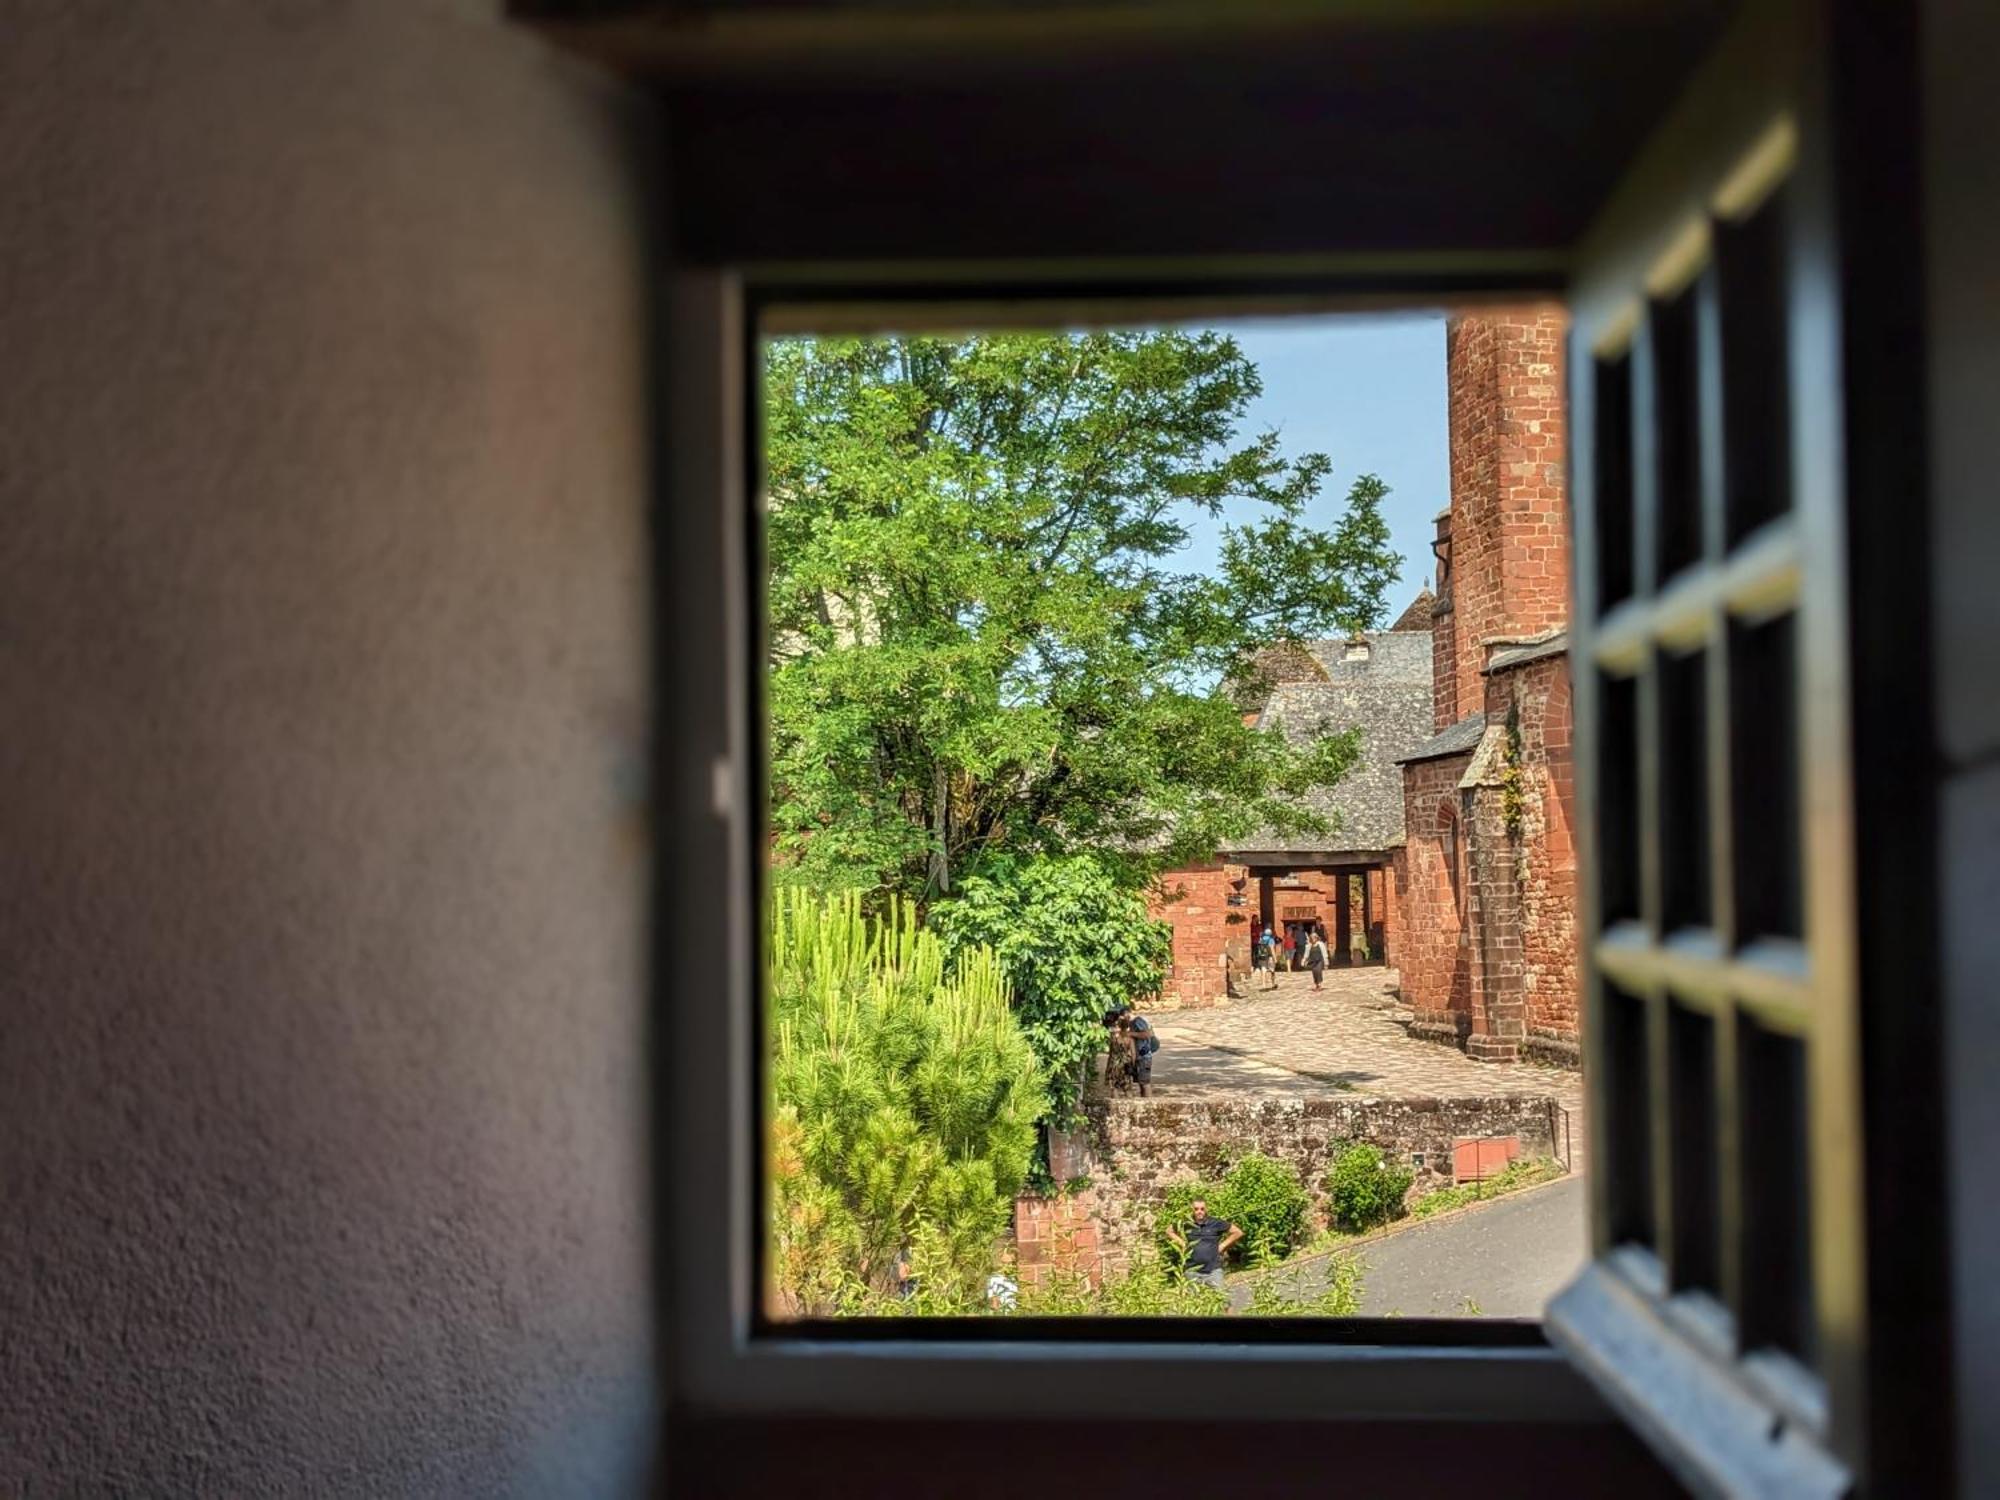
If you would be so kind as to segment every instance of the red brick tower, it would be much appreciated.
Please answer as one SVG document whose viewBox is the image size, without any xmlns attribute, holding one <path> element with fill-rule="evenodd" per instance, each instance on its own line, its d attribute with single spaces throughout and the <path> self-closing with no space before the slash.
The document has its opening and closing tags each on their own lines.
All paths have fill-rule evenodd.
<svg viewBox="0 0 2000 1500">
<path fill-rule="evenodd" d="M 1463 1045 L 1473 1056 L 1499 1061 L 1530 1054 L 1564 1062 L 1576 1060 L 1574 865 L 1567 664 L 1562 633 L 1568 619 L 1568 529 L 1562 394 L 1564 319 L 1559 309 L 1486 310 L 1454 317 L 1447 329 L 1448 427 L 1452 490 L 1450 508 L 1436 519 L 1437 590 L 1432 619 L 1434 739 L 1404 763 L 1406 845 L 1398 872 L 1398 895 L 1406 917 L 1401 976 L 1414 1034 Z"/>
<path fill-rule="evenodd" d="M 1566 625 L 1568 612 L 1567 516 L 1564 485 L 1563 344 L 1565 321 L 1560 309 L 1515 309 L 1459 315 L 1447 327 L 1447 359 L 1451 505 L 1438 519 L 1438 566 L 1435 644 L 1436 727 L 1442 729 L 1485 707 L 1484 669 L 1493 644 L 1530 640 Z"/>
</svg>

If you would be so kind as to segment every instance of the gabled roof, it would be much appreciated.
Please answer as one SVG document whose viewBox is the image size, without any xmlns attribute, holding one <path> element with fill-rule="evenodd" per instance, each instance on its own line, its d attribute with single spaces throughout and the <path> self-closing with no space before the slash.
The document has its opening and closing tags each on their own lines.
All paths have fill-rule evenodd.
<svg viewBox="0 0 2000 1500">
<path fill-rule="evenodd" d="M 1402 782 L 1397 762 L 1429 734 L 1432 710 L 1432 655 L 1428 632 L 1384 631 L 1348 640 L 1307 641 L 1303 646 L 1325 675 L 1275 683 L 1257 721 L 1259 727 L 1277 727 L 1291 743 L 1304 743 L 1328 733 L 1360 728 L 1360 755 L 1350 772 L 1332 790 L 1313 794 L 1307 801 L 1314 811 L 1335 820 L 1332 834 L 1282 837 L 1266 831 L 1226 845 L 1223 852 L 1327 854 L 1384 850 L 1404 843 Z"/>
<path fill-rule="evenodd" d="M 1415 631 L 1428 632 L 1431 628 L 1432 616 L 1436 601 L 1434 595 L 1428 586 L 1424 586 L 1406 609 L 1389 628 L 1396 632 Z"/>
<path fill-rule="evenodd" d="M 1443 757 L 1469 751 L 1478 745 L 1485 728 L 1485 716 L 1483 712 L 1475 712 L 1425 740 L 1400 758 L 1399 764 L 1406 764 Z"/>
</svg>

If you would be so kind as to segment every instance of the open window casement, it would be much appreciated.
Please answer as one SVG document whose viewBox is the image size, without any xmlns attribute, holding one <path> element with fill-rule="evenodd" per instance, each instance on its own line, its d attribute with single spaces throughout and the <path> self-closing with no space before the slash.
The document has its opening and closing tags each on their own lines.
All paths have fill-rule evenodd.
<svg viewBox="0 0 2000 1500">
<path fill-rule="evenodd" d="M 1863 129 L 1896 131 L 1903 20 L 1881 17 L 1867 35 L 1840 6 L 1768 6 L 1738 25 L 1619 186 L 1579 254 L 1570 356 L 1578 753 L 1582 796 L 1587 1064 L 1594 1131 L 1593 1266 L 1551 1306 L 1548 1333 L 1694 1489 L 1721 1494 L 1929 1493 L 1942 1480 L 1941 1385 L 1906 1363 L 1931 1287 L 1900 1284 L 1890 1257 L 1920 1266 L 1943 1207 L 1891 1226 L 1889 1203 L 1925 1174 L 1938 1142 L 1883 1116 L 1883 1102 L 1921 1093 L 1929 1002 L 1914 971 L 1904 986 L 1863 901 L 1864 882 L 1925 877 L 1913 840 L 1883 837 L 1885 725 L 1898 688 L 1874 633 L 1900 631 L 1881 588 L 1898 547 L 1884 474 L 1921 472 L 1920 436 L 1906 419 L 1916 373 L 1873 335 L 1897 317 L 1899 185 L 1873 180 L 1870 164 L 1897 154 Z"/>
<path fill-rule="evenodd" d="M 1700 1493 L 1929 1495 L 1946 1489 L 1952 1436 L 1934 952 L 1918 918 L 1932 903 L 1937 830 L 1924 693 L 1926 557 L 1914 6 L 1891 0 L 1753 0 L 1743 5 L 1351 6 L 1302 83 L 1285 55 L 1151 38 L 1179 61 L 1172 88 L 1228 106 L 1204 111 L 1146 92 L 1123 48 L 1149 7 L 1077 7 L 1102 61 L 1158 119 L 1114 153 L 1087 150 L 1118 89 L 1062 74 L 1039 7 L 978 6 L 1014 49 L 976 89 L 947 48 L 898 52 L 879 23 L 820 56 L 851 6 L 830 3 L 803 45 L 787 8 L 514 0 L 583 52 L 668 79 L 676 253 L 666 305 L 665 592 L 672 845 L 684 888 L 727 894 L 724 981 L 663 1009 L 663 1191 L 684 1224 L 724 1215 L 720 1246 L 669 1244 L 664 1288 L 676 1395 L 701 1413 L 1128 1419 L 1137 1400 L 1155 1420 L 1599 1420 L 1607 1402 Z M 1088 1328 L 1062 1343 L 921 1340 L 894 1326 L 815 1342 L 756 1328 L 757 978 L 753 924 L 761 773 L 750 353 L 754 332 L 867 331 L 887 303 L 946 327 L 1028 326 L 1241 312 L 1247 287 L 1267 311 L 1531 293 L 1568 296 L 1572 623 L 1594 1262 L 1551 1306 L 1545 1329 L 1383 1319 L 1259 1347 L 1191 1329 Z M 1615 100 L 1687 75 L 1667 41 L 1674 13 L 1700 20 L 1702 63 L 1644 140 L 1617 133 Z M 1164 126 L 1198 117 L 1200 160 L 1265 165 L 1311 143 L 1314 192 L 1269 194 L 1284 173 L 1195 171 Z M 1560 112 L 1554 92 L 1603 116 L 1559 160 L 1511 127 Z M 937 117 L 876 168 L 877 128 L 914 88 Z M 1519 18 L 1540 16 L 1562 43 L 1563 80 L 1490 66 L 1491 56 L 1548 56 Z M 824 97 L 762 80 L 753 10 L 779 15 L 770 70 L 811 72 Z M 675 958 L 715 943 L 708 902 L 678 903 Z M 1371 85 L 1422 129 L 1352 113 Z M 1470 150 L 1489 137 L 1506 144 L 1519 184 Z M 1439 613 L 1450 610 L 1455 561 L 1438 548 Z M 1864 891 L 1890 892 L 1904 928 L 1882 925 Z M 1314 7 L 1240 6 L 1290 28 Z M 1290 113 L 1265 106 L 1282 75 L 1299 94 Z M 820 164 L 847 141 L 846 172 Z"/>
</svg>

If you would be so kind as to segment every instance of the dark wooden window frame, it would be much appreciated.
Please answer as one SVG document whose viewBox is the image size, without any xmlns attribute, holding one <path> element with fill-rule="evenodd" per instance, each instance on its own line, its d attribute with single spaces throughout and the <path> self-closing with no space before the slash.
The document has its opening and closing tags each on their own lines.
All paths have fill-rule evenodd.
<svg viewBox="0 0 2000 1500">
<path fill-rule="evenodd" d="M 1218 272 L 1129 269 L 1095 280 L 1035 275 L 1019 282 L 980 282 L 975 297 L 925 279 L 844 281 L 692 269 L 673 274 L 665 309 L 677 354 L 665 384 L 668 491 L 660 542 L 674 557 L 696 550 L 716 558 L 725 626 L 671 685 L 683 703 L 712 702 L 717 670 L 727 685 L 727 721 L 685 781 L 683 837 L 717 854 L 708 896 L 723 896 L 721 941 L 705 906 L 715 1005 L 672 1013 L 662 1126 L 674 1157 L 666 1166 L 676 1221 L 707 1224 L 716 1241 L 708 1254 L 678 1258 L 662 1284 L 680 1384 L 694 1403 L 722 1410 L 820 1409 L 853 1412 L 1111 1414 L 1122 1409 L 1121 1391 L 1144 1388 L 1153 1417 L 1274 1416 L 1421 1418 L 1440 1411 L 1503 1419 L 1608 1420 L 1608 1411 L 1531 1320 L 1402 1318 L 1333 1320 L 933 1319 L 776 1323 L 764 1318 L 755 1292 L 762 1274 L 760 1063 L 756 912 L 762 899 L 761 523 L 755 504 L 759 475 L 757 349 L 766 333 L 900 328 L 1148 323 L 1202 317 L 1448 306 L 1554 294 L 1548 273 L 1437 276 Z M 1203 1367 L 1198 1381 L 1171 1373 L 1193 1360 Z M 685 937 L 667 945 L 682 957 L 702 944 Z M 679 634 L 663 620 L 662 659 Z"/>
</svg>

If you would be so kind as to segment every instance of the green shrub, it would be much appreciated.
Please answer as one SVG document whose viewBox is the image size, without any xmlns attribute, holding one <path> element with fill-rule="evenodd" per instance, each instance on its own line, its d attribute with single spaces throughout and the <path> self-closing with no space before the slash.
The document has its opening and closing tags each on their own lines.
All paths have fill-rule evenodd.
<svg viewBox="0 0 2000 1500">
<path fill-rule="evenodd" d="M 929 915 L 949 957 L 977 948 L 991 948 L 1011 988 L 1016 1021 L 1043 1065 L 1048 1083 L 1044 1119 L 1060 1130 L 1074 1126 L 1080 1089 L 1093 1057 L 1105 1047 L 1104 1015 L 1117 1006 L 1158 994 L 1171 954 L 1171 927 L 1149 915 L 1143 893 L 1119 882 L 1110 864 L 1086 855 L 1021 863 L 995 858 L 962 881 L 957 897 L 935 902 Z"/>
<path fill-rule="evenodd" d="M 1211 1204 L 1212 1210 L 1244 1230 L 1238 1253 L 1251 1264 L 1260 1264 L 1285 1257 L 1301 1237 L 1310 1209 L 1310 1198 L 1293 1167 L 1265 1155 L 1253 1153 L 1240 1159 L 1225 1176 L 1218 1204 Z"/>
<path fill-rule="evenodd" d="M 1362 1267 L 1352 1255 L 1333 1255 L 1325 1261 L 1323 1283 L 1314 1286 L 1311 1271 L 1275 1272 L 1258 1279 L 1252 1288 L 1247 1313 L 1260 1317 L 1351 1317 L 1360 1313 L 1363 1282 Z"/>
<path fill-rule="evenodd" d="M 1415 1177 L 1411 1171 L 1391 1166 L 1380 1148 L 1365 1144 L 1353 1144 L 1340 1153 L 1327 1180 L 1326 1189 L 1332 1219 L 1337 1228 L 1353 1232 L 1371 1229 L 1402 1215 L 1404 1199 Z"/>
<path fill-rule="evenodd" d="M 1193 1180 L 1169 1188 L 1158 1221 L 1158 1237 L 1162 1256 L 1168 1264 L 1177 1264 L 1180 1253 L 1164 1235 L 1168 1228 L 1184 1230 L 1192 1221 L 1191 1205 L 1197 1197 L 1206 1200 L 1211 1215 L 1232 1222 L 1243 1231 L 1243 1237 L 1231 1251 L 1232 1261 L 1256 1265 L 1284 1258 L 1301 1240 L 1310 1210 L 1310 1198 L 1292 1166 L 1254 1151 L 1238 1160 L 1219 1185 Z"/>
</svg>

